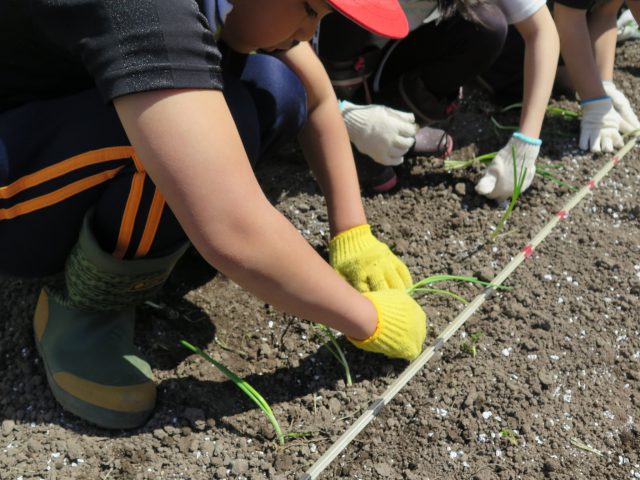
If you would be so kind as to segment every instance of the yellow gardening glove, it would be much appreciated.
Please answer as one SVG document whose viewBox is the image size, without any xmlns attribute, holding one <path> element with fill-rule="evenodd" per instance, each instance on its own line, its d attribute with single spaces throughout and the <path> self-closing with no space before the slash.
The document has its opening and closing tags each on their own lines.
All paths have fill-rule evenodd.
<svg viewBox="0 0 640 480">
<path fill-rule="evenodd" d="M 407 360 L 413 360 L 420 354 L 426 337 L 427 321 L 425 312 L 405 290 L 392 289 L 374 292 L 363 293 L 374 305 L 378 313 L 378 324 L 373 334 L 367 339 L 360 341 L 347 337 L 355 346 L 364 350 L 377 353 L 381 353 L 392 358 L 401 358 Z"/>
<path fill-rule="evenodd" d="M 364 224 L 347 230 L 335 236 L 329 243 L 330 264 L 349 283 L 360 292 L 364 292 L 391 289 L 404 289 L 410 287 L 413 283 L 408 269 L 405 264 L 392 253 L 388 246 L 379 241 L 372 235 L 370 225 Z"/>
</svg>

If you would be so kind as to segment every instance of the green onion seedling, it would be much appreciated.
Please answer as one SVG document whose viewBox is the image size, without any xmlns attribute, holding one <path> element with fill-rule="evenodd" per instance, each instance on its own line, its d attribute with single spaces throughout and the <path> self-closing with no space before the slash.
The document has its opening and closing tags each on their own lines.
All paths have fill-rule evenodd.
<svg viewBox="0 0 640 480">
<path fill-rule="evenodd" d="M 474 358 L 477 356 L 477 345 L 479 341 L 483 334 L 483 332 L 479 331 L 469 335 L 469 341 L 463 343 L 460 348 L 464 352 L 470 355 Z"/>
<path fill-rule="evenodd" d="M 518 176 L 515 146 L 512 145 L 512 152 L 514 183 L 514 188 L 509 205 L 499 222 L 491 236 L 491 240 L 494 241 L 504 228 L 507 221 L 511 215 L 521 194 L 523 185 L 526 177 L 527 169 L 528 168 L 524 167 Z"/>
<path fill-rule="evenodd" d="M 492 116 L 491 119 L 490 117 L 492 123 L 496 128 L 500 130 L 516 131 L 520 128 L 519 127 L 518 125 L 505 125 L 498 122 L 496 118 Z"/>
<path fill-rule="evenodd" d="M 535 166 L 536 174 L 550 181 L 571 191 L 577 191 L 578 188 L 565 182 L 553 174 L 550 170 L 563 168 L 559 165 L 545 164 L 538 164 Z"/>
<path fill-rule="evenodd" d="M 426 293 L 434 293 L 449 296 L 466 304 L 468 301 L 459 295 L 447 290 L 433 288 L 427 286 L 434 283 L 444 281 L 453 281 L 473 283 L 485 286 L 493 286 L 490 282 L 483 281 L 475 277 L 469 276 L 441 275 L 435 275 L 433 276 L 427 277 L 417 282 L 407 289 L 407 293 L 415 297 L 417 294 Z M 498 286 L 497 289 L 509 290 L 511 287 L 503 286 Z"/>
<path fill-rule="evenodd" d="M 499 433 L 500 437 L 515 446 L 518 446 L 519 444 L 518 438 L 518 434 L 514 431 L 508 428 L 503 428 Z"/>
<path fill-rule="evenodd" d="M 352 386 L 352 379 L 349 365 L 346 359 L 346 357 L 331 329 L 322 324 L 318 324 L 317 329 L 321 335 L 324 335 L 327 339 L 324 345 L 337 360 L 343 368 L 345 372 L 345 381 L 347 386 Z"/>
<path fill-rule="evenodd" d="M 472 166 L 482 164 L 480 163 L 487 164 L 497 156 L 498 152 L 491 152 L 486 154 L 478 156 L 472 159 L 468 160 L 451 160 L 449 159 L 445 160 L 444 165 L 445 169 L 449 171 L 453 170 L 464 169 L 468 168 Z"/>
<path fill-rule="evenodd" d="M 230 370 L 223 364 L 215 360 L 199 348 L 182 339 L 180 343 L 185 347 L 198 355 L 216 367 L 242 391 L 261 409 L 272 425 L 276 434 L 279 444 L 284 446 L 285 437 L 296 437 L 306 435 L 296 433 L 284 434 L 281 429 L 279 424 L 271 408 L 265 399 L 250 384 Z"/>
<path fill-rule="evenodd" d="M 601 451 L 590 446 L 581 440 L 575 437 L 570 438 L 570 443 L 576 447 L 583 450 L 593 453 L 599 456 L 603 456 L 604 455 Z"/>
<path fill-rule="evenodd" d="M 560 107 L 549 105 L 546 108 L 546 113 L 551 116 L 560 117 L 566 119 L 577 119 L 581 117 L 580 113 Z M 494 128 L 501 130 L 515 131 L 519 129 L 519 127 L 515 125 L 505 125 L 500 123 L 496 118 L 492 116 L 491 119 Z M 514 109 L 522 108 L 522 103 L 515 103 L 500 110 L 500 114 Z M 560 131 L 555 131 L 554 134 L 565 137 L 573 137 L 573 133 L 567 133 Z"/>
<path fill-rule="evenodd" d="M 478 156 L 472 159 L 462 160 L 457 160 L 447 159 L 444 163 L 444 168 L 448 171 L 470 168 L 470 167 L 481 164 L 488 164 L 497 156 L 498 152 L 491 152 L 486 154 Z M 573 186 L 562 180 L 551 172 L 552 169 L 561 169 L 563 166 L 548 164 L 536 164 L 536 174 L 547 180 L 572 191 L 578 191 L 577 187 Z"/>
<path fill-rule="evenodd" d="M 548 105 L 546 111 L 553 116 L 560 116 L 564 118 L 580 118 L 580 113 L 571 110 L 556 106 Z M 501 114 L 502 113 L 515 109 L 522 108 L 523 104 L 519 102 L 507 106 L 500 110 Z"/>
</svg>

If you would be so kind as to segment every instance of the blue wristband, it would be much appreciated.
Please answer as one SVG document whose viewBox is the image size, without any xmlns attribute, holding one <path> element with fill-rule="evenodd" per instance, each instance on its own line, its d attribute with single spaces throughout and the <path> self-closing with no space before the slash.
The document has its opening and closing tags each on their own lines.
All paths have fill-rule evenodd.
<svg viewBox="0 0 640 480">
<path fill-rule="evenodd" d="M 344 108 L 344 106 L 345 100 L 339 100 L 338 103 L 340 112 L 342 112 Z"/>
<path fill-rule="evenodd" d="M 542 140 L 537 138 L 529 137 L 519 132 L 515 132 L 512 136 L 524 142 L 532 145 L 539 146 L 542 144 Z"/>
<path fill-rule="evenodd" d="M 598 97 L 584 100 L 580 102 L 581 105 L 585 105 L 594 102 L 606 100 L 610 100 L 610 97 L 608 96 L 604 96 L 602 97 Z"/>
</svg>

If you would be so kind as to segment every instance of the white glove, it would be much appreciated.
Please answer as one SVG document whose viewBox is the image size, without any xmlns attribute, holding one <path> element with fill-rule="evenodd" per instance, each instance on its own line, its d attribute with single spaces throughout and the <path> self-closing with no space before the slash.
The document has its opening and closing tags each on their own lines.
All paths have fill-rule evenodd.
<svg viewBox="0 0 640 480">
<path fill-rule="evenodd" d="M 579 145 L 581 149 L 596 152 L 613 152 L 614 148 L 623 147 L 623 140 L 619 133 L 621 118 L 614 108 L 611 99 L 607 97 L 581 101 L 582 115 Z"/>
<path fill-rule="evenodd" d="M 526 167 L 526 172 L 521 191 L 524 192 L 531 184 L 535 175 L 535 163 L 539 154 L 541 140 L 530 138 L 516 131 L 509 141 L 498 153 L 491 163 L 486 172 L 476 186 L 476 191 L 480 194 L 492 199 L 503 200 L 511 197 L 514 190 L 514 167 L 513 154 L 515 148 L 516 168 L 516 176 L 519 178 Z"/>
<path fill-rule="evenodd" d="M 403 161 L 403 157 L 415 142 L 415 136 L 419 128 L 412 113 L 401 112 L 382 105 L 357 105 L 344 100 L 340 102 L 342 115 L 347 128 L 350 140 L 360 152 L 370 157 L 379 164 L 390 166 L 400 165 Z"/>
<path fill-rule="evenodd" d="M 629 101 L 621 91 L 617 89 L 614 83 L 610 81 L 603 81 L 602 83 L 605 91 L 611 99 L 614 108 L 621 118 L 620 131 L 624 134 L 640 128 L 640 121 L 634 112 Z"/>
<path fill-rule="evenodd" d="M 640 38 L 640 30 L 637 23 L 634 18 L 632 12 L 629 10 L 625 10 L 620 16 L 617 21 L 617 42 L 621 42 L 630 39 L 636 39 Z"/>
</svg>

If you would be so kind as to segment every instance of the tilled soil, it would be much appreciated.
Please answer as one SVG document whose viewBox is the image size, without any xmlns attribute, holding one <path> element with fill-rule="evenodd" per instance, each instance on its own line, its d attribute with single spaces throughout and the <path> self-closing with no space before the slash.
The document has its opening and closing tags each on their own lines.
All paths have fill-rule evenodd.
<svg viewBox="0 0 640 480">
<path fill-rule="evenodd" d="M 490 298 L 320 477 L 325 478 L 394 479 L 640 479 L 640 205 L 640 163 L 637 150 L 632 150 L 505 282 L 512 288 Z M 31 317 L 42 281 L 1 279 L 0 412 L 0 479 L 290 479 L 304 473 L 406 367 L 406 363 L 359 351 L 340 338 L 354 376 L 354 385 L 346 387 L 343 372 L 312 325 L 276 311 L 251 296 L 205 264 L 195 251 L 188 251 L 159 299 L 141 308 L 136 339 L 154 368 L 159 386 L 158 410 L 145 426 L 134 431 L 113 432 L 97 429 L 62 410 L 52 398 L 32 338 Z M 406 261 L 416 279 L 436 274 L 472 275 L 491 281 L 573 195 L 569 188 L 540 177 L 519 201 L 504 234 L 494 241 L 489 238 L 505 207 L 475 195 L 473 187 L 483 167 L 448 173 L 437 158 L 407 162 L 399 171 L 401 184 L 393 192 L 364 199 L 373 231 Z M 257 172 L 268 195 L 324 256 L 329 231 L 322 196 L 294 149 Z M 567 184 L 583 187 L 611 156 L 587 154 L 577 149 L 578 120 L 549 117 L 544 127 L 541 163 L 562 167 L 551 171 Z M 496 112 L 483 93 L 470 84 L 464 105 L 448 128 L 456 140 L 455 159 L 500 149 L 509 133 L 493 128 L 489 117 Z M 277 446 L 271 426 L 259 410 L 218 370 L 178 345 L 181 338 L 200 346 L 252 384 L 269 401 L 285 432 L 311 432 L 310 436 L 289 439 L 283 449 Z M 640 42 L 630 42 L 619 47 L 616 81 L 640 112 Z M 449 296 L 428 295 L 419 298 L 429 317 L 429 343 L 464 307 Z M 442 284 L 470 300 L 482 291 L 476 285 Z M 498 115 L 502 124 L 517 124 L 517 111 Z M 578 111 L 576 102 L 560 98 L 555 104 Z"/>
</svg>

